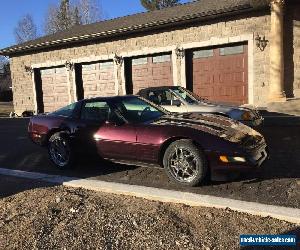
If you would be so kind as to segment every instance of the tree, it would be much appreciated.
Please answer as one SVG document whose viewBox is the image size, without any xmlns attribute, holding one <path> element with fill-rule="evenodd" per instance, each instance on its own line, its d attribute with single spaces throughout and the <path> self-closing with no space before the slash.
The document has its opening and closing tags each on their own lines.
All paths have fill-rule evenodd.
<svg viewBox="0 0 300 250">
<path fill-rule="evenodd" d="M 50 34 L 69 29 L 75 25 L 92 23 L 101 20 L 101 9 L 100 4 L 98 0 L 77 0 L 74 4 L 70 4 L 70 0 L 61 0 L 60 4 L 59 6 L 51 5 L 49 6 L 47 15 L 46 20 L 45 29 L 45 33 Z"/>
<path fill-rule="evenodd" d="M 140 0 L 144 8 L 150 11 L 157 10 L 165 8 L 174 6 L 179 4 L 180 1 L 178 0 Z"/>
<path fill-rule="evenodd" d="M 61 30 L 65 30 L 68 29 L 74 25 L 72 22 L 72 14 L 70 8 L 70 4 L 69 0 L 62 0 L 60 4 L 60 6 L 57 15 L 58 19 L 58 23 Z"/>
<path fill-rule="evenodd" d="M 6 57 L 2 56 L 0 56 L 0 75 L 5 73 L 7 68 L 8 68 L 9 62 L 9 61 Z"/>
<path fill-rule="evenodd" d="M 100 3 L 99 0 L 78 0 L 77 7 L 79 11 L 81 23 L 84 24 L 88 24 L 100 21 L 101 20 L 103 15 L 102 12 L 102 8 Z"/>
<path fill-rule="evenodd" d="M 29 14 L 26 15 L 20 19 L 14 31 L 16 41 L 18 44 L 21 43 L 29 41 L 34 39 L 37 38 L 37 28 L 35 24 L 34 23 L 32 16 Z"/>
</svg>

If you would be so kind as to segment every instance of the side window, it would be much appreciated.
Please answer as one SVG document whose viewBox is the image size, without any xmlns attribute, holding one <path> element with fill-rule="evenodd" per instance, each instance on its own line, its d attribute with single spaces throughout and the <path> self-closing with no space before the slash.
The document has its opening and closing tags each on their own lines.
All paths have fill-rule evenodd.
<svg viewBox="0 0 300 250">
<path fill-rule="evenodd" d="M 107 103 L 107 102 L 98 101 L 96 102 L 88 102 L 83 105 L 81 112 L 81 119 L 100 122 L 103 122 L 109 119 L 110 109 Z"/>
<path fill-rule="evenodd" d="M 158 96 L 157 92 L 153 91 L 149 91 L 147 95 L 147 99 L 152 102 L 158 105 L 160 105 Z"/>
<path fill-rule="evenodd" d="M 52 113 L 59 116 L 71 117 L 73 113 L 76 106 L 76 103 L 73 103 L 54 112 Z"/>
<path fill-rule="evenodd" d="M 158 105 L 166 105 L 164 106 L 172 105 L 172 103 L 174 100 L 178 100 L 178 99 L 173 93 L 168 90 L 159 90 L 157 91 L 153 91 L 149 93 L 149 100 L 153 102 Z"/>
</svg>

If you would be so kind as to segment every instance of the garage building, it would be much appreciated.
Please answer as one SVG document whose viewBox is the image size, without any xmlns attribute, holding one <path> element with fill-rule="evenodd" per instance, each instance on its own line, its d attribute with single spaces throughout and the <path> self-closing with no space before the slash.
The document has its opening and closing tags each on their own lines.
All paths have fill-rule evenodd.
<svg viewBox="0 0 300 250">
<path fill-rule="evenodd" d="M 72 29 L 25 43 L 0 50 L 0 54 L 10 56 L 13 87 L 15 113 L 20 114 L 27 109 L 37 112 L 50 112 L 69 103 L 85 98 L 116 95 L 133 94 L 146 87 L 179 85 L 188 88 L 200 96 L 209 100 L 242 104 L 249 104 L 264 107 L 271 102 L 283 102 L 288 98 L 300 98 L 300 4 L 295 0 L 202 0 L 160 10 L 138 14 L 87 25 L 76 26 Z"/>
</svg>

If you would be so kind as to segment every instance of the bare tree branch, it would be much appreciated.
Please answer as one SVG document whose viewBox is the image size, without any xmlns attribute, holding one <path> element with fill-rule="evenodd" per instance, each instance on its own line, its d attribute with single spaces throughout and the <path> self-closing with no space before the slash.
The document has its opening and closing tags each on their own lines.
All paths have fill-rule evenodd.
<svg viewBox="0 0 300 250">
<path fill-rule="evenodd" d="M 165 8 L 174 6 L 179 4 L 180 1 L 178 0 L 140 0 L 144 8 L 150 11 L 157 10 Z"/>
<path fill-rule="evenodd" d="M 78 0 L 77 5 L 80 15 L 82 24 L 88 24 L 100 21 L 102 18 L 103 17 L 102 8 L 101 4 L 99 0 Z"/>
<path fill-rule="evenodd" d="M 37 38 L 37 29 L 32 17 L 30 14 L 26 14 L 18 23 L 17 26 L 14 31 L 15 35 L 16 42 L 19 44 L 20 43 L 26 42 L 34 39 Z"/>
<path fill-rule="evenodd" d="M 101 20 L 102 14 L 102 10 L 101 5 L 99 0 L 76 0 L 76 2 L 71 5 L 69 0 L 61 0 L 60 6 L 49 5 L 45 26 L 45 34 L 52 34 L 61 31 L 69 29 L 75 25 L 82 24 L 87 24 L 96 22 Z"/>
</svg>

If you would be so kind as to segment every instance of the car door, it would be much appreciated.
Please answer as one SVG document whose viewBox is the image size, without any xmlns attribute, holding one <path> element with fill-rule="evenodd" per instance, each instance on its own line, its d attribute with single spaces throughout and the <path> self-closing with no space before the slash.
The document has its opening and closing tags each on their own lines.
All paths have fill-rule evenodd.
<svg viewBox="0 0 300 250">
<path fill-rule="evenodd" d="M 137 138 L 137 161 L 139 162 L 158 163 L 158 159 L 161 143 L 161 141 L 163 137 L 161 128 L 158 126 L 154 126 L 151 124 L 140 124 L 136 126 Z"/>
<path fill-rule="evenodd" d="M 96 143 L 94 137 L 95 133 L 103 126 L 104 126 L 108 116 L 109 107 L 106 101 L 84 101 L 82 104 L 81 109 L 78 120 L 76 124 L 76 134 L 77 142 L 82 150 L 86 152 L 88 151 L 92 151 L 96 152 L 97 151 L 96 147 Z"/>
<path fill-rule="evenodd" d="M 77 137 L 79 138 L 78 142 L 85 151 L 96 151 L 100 156 L 104 158 L 126 160 L 130 160 L 135 158 L 133 152 L 133 145 L 136 141 L 136 137 L 135 128 L 127 124 L 120 124 L 117 122 L 111 120 L 112 112 L 110 107 L 107 101 L 97 100 L 83 102 L 81 109 L 79 121 L 77 123 Z"/>
<path fill-rule="evenodd" d="M 116 160 L 132 160 L 132 161 L 136 160 L 136 156 L 135 152 L 136 148 L 136 130 L 135 126 L 127 123 L 121 124 L 117 124 L 113 122 L 108 122 L 102 125 L 95 134 L 95 138 L 99 155 L 105 158 Z"/>
</svg>

